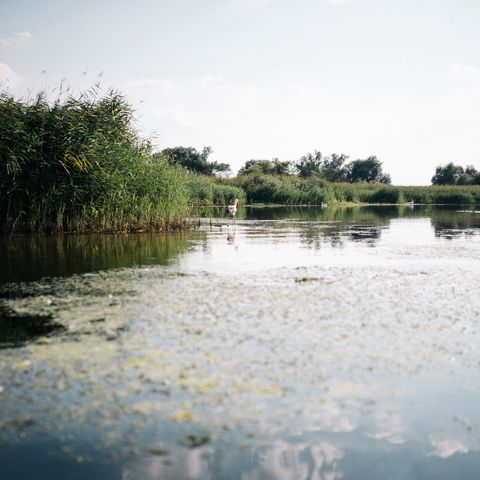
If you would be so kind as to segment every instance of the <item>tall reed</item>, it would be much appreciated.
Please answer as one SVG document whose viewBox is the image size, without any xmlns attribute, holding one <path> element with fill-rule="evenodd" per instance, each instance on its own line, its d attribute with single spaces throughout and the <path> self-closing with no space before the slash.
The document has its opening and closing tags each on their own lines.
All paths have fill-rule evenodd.
<svg viewBox="0 0 480 480">
<path fill-rule="evenodd" d="M 180 225 L 187 212 L 187 185 L 184 171 L 179 167 L 169 165 L 166 161 L 153 157 L 150 143 L 140 137 L 134 128 L 133 110 L 122 95 L 112 91 L 103 96 L 95 88 L 77 97 L 60 98 L 51 104 L 42 93 L 32 100 L 17 99 L 6 93 L 0 94 L 0 227 L 7 231 L 122 231 L 140 229 L 169 229 Z"/>
</svg>

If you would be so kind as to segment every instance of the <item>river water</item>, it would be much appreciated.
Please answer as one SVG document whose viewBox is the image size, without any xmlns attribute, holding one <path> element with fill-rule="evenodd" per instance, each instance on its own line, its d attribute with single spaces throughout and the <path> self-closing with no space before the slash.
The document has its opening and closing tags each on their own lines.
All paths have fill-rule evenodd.
<svg viewBox="0 0 480 480">
<path fill-rule="evenodd" d="M 256 208 L 240 210 L 235 224 L 229 224 L 221 210 L 200 212 L 200 226 L 193 232 L 168 235 L 121 235 L 2 238 L 0 242 L 0 479 L 231 479 L 477 479 L 480 473 L 480 211 L 415 206 L 411 207 L 302 208 Z"/>
</svg>

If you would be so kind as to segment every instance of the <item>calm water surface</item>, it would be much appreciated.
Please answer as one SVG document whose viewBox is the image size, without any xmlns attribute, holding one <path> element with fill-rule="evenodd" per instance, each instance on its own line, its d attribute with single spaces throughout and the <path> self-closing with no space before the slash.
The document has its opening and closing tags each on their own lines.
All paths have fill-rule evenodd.
<svg viewBox="0 0 480 480">
<path fill-rule="evenodd" d="M 265 208 L 241 210 L 235 225 L 228 225 L 223 211 L 201 211 L 201 225 L 195 232 L 167 235 L 122 235 L 0 238 L 0 479 L 231 479 L 477 479 L 480 475 L 480 212 L 426 207 L 370 207 L 345 209 Z"/>
</svg>

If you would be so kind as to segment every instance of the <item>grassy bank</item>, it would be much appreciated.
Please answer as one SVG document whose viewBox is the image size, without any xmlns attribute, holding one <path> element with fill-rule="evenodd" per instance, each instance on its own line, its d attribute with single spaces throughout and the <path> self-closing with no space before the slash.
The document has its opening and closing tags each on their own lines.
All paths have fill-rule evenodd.
<svg viewBox="0 0 480 480">
<path fill-rule="evenodd" d="M 149 142 L 140 138 L 133 126 L 133 111 L 123 97 L 113 92 L 103 97 L 92 91 L 78 98 L 71 97 L 51 103 L 40 94 L 35 100 L 22 101 L 5 94 L 0 95 L 0 225 L 3 231 L 59 232 L 118 231 L 145 229 L 170 229 L 178 227 L 187 213 L 188 201 L 186 174 L 182 169 L 153 156 Z"/>
<path fill-rule="evenodd" d="M 334 204 L 346 203 L 395 204 L 403 203 L 412 201 L 423 204 L 450 204 L 455 205 L 480 204 L 480 186 L 394 186 L 382 184 L 356 183 L 330 183 L 318 177 L 300 178 L 296 176 L 287 176 L 256 174 L 255 175 L 241 176 L 229 181 L 231 185 L 241 188 L 245 193 L 248 203 L 278 204 L 291 205 L 320 205 L 321 203 Z"/>
</svg>

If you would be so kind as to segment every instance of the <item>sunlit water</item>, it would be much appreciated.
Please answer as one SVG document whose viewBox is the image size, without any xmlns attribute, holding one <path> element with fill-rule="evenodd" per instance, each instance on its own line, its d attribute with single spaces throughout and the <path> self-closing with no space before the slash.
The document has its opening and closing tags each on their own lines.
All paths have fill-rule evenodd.
<svg viewBox="0 0 480 480">
<path fill-rule="evenodd" d="M 477 479 L 480 473 L 480 216 L 478 212 L 415 207 L 372 207 L 347 209 L 275 208 L 241 210 L 235 225 L 227 223 L 222 211 L 207 211 L 195 232 L 169 235 L 20 237 L 0 241 L 0 479 L 195 479 L 216 478 L 269 479 Z"/>
</svg>

